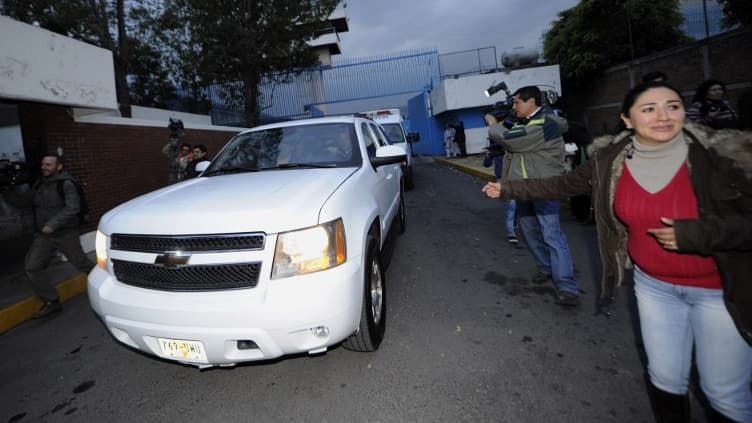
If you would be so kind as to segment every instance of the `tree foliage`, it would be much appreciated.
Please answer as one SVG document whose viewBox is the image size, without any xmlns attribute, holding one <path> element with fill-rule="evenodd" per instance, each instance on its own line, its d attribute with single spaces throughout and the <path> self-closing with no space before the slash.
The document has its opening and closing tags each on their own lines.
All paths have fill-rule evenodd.
<svg viewBox="0 0 752 423">
<path fill-rule="evenodd" d="M 174 0 L 167 5 L 162 21 L 162 39 L 174 49 L 173 63 L 179 64 L 177 71 L 189 85 L 204 85 L 215 82 L 240 81 L 238 91 L 231 91 L 229 101 L 239 101 L 244 104 L 246 125 L 253 126 L 259 122 L 259 83 L 264 79 L 288 80 L 290 70 L 299 70 L 317 64 L 317 58 L 307 43 L 325 26 L 328 18 L 340 0 L 219 0 L 212 2 L 201 0 Z"/>
<path fill-rule="evenodd" d="M 717 0 L 718 3 L 722 5 L 725 17 L 723 22 L 725 26 L 729 27 L 735 25 L 735 24 L 748 25 L 752 24 L 752 1 L 748 0 Z"/>
<path fill-rule="evenodd" d="M 683 19 L 679 11 L 679 0 L 582 0 L 575 7 L 562 11 L 544 40 L 544 56 L 547 62 L 560 64 L 563 78 L 573 82 L 580 82 L 610 66 L 674 46 L 686 40 L 680 29 Z"/>
</svg>

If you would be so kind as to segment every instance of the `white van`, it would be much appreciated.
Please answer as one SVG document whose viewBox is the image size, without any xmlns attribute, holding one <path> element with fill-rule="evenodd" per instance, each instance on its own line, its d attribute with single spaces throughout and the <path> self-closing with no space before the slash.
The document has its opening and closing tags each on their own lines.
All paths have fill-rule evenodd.
<svg viewBox="0 0 752 423">
<path fill-rule="evenodd" d="M 413 158 L 412 143 L 419 141 L 419 133 L 415 132 L 407 133 L 404 128 L 404 120 L 399 109 L 393 108 L 391 109 L 385 109 L 361 112 L 362 115 L 373 120 L 381 125 L 386 132 L 390 144 L 399 146 L 403 148 L 407 156 L 407 165 L 404 172 L 405 176 L 405 188 L 412 189 L 414 185 L 413 180 Z"/>
</svg>

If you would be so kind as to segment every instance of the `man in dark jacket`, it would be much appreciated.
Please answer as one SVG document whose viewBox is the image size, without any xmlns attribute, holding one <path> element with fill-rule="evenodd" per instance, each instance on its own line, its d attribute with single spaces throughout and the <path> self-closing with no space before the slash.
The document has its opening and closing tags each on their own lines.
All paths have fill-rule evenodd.
<svg viewBox="0 0 752 423">
<path fill-rule="evenodd" d="M 33 318 L 41 318 L 62 310 L 56 289 L 44 279 L 44 269 L 50 264 L 52 251 L 59 249 L 80 272 L 89 272 L 94 265 L 86 256 L 81 247 L 78 230 L 80 201 L 78 191 L 71 175 L 63 171 L 63 165 L 59 156 L 47 155 L 42 158 L 41 165 L 42 178 L 34 183 L 30 191 L 22 193 L 7 189 L 3 191 L 7 200 L 16 207 L 33 206 L 36 230 L 35 237 L 25 259 L 25 270 L 33 290 L 43 301 L 43 306 L 34 314 Z"/>
<path fill-rule="evenodd" d="M 454 141 L 459 149 L 460 157 L 467 157 L 466 143 L 466 139 L 463 121 L 460 120 L 455 126 L 455 134 Z"/>
</svg>

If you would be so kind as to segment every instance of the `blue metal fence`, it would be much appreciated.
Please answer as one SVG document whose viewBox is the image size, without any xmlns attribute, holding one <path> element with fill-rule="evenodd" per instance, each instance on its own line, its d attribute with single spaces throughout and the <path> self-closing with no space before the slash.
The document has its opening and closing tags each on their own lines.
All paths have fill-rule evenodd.
<svg viewBox="0 0 752 423">
<path fill-rule="evenodd" d="M 260 85 L 260 99 L 261 119 L 263 123 L 274 121 L 294 119 L 311 116 L 311 109 L 319 104 L 340 103 L 369 98 L 429 90 L 438 84 L 440 78 L 438 52 L 432 48 L 405 52 L 389 55 L 352 59 L 335 59 L 332 66 L 316 67 L 295 75 L 289 75 L 288 82 L 278 82 L 280 75 L 264 79 Z M 230 92 L 242 89 L 242 81 L 233 81 L 212 85 L 209 89 L 213 112 L 212 117 L 215 124 L 226 125 L 238 125 L 242 123 L 243 105 L 228 102 Z"/>
<path fill-rule="evenodd" d="M 496 50 L 495 46 L 482 48 L 454 52 L 439 55 L 440 70 L 441 78 L 457 78 L 462 76 L 480 74 L 492 72 L 498 69 Z"/>
<path fill-rule="evenodd" d="M 707 25 L 707 36 L 712 36 L 730 29 L 723 27 L 722 22 L 724 15 L 722 6 L 713 0 L 707 0 L 705 11 L 701 2 L 691 2 L 695 4 L 688 4 L 682 8 L 682 13 L 684 21 L 681 27 L 682 31 L 689 36 L 695 39 L 702 39 L 706 38 L 706 23 Z"/>
</svg>

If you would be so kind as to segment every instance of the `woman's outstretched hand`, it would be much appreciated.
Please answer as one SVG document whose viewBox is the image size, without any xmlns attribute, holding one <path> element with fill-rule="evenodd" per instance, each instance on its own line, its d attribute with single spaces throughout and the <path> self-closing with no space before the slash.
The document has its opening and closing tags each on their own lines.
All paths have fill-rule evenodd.
<svg viewBox="0 0 752 423">
<path fill-rule="evenodd" d="M 488 182 L 481 190 L 490 198 L 499 198 L 501 195 L 501 184 L 498 182 Z"/>
</svg>

